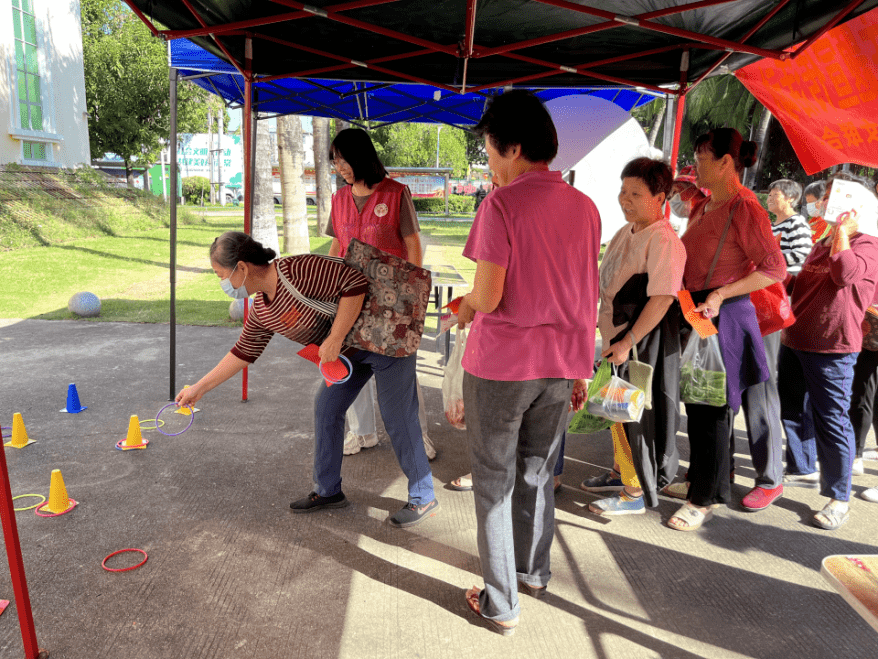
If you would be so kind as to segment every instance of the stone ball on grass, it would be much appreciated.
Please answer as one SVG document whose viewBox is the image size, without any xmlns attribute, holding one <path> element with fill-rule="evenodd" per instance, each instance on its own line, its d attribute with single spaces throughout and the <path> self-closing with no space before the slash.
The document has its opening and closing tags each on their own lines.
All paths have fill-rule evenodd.
<svg viewBox="0 0 878 659">
<path fill-rule="evenodd" d="M 229 309 L 229 315 L 231 320 L 238 321 L 243 320 L 244 316 L 244 299 L 236 299 L 231 302 Z"/>
<path fill-rule="evenodd" d="M 73 295 L 68 302 L 68 310 L 73 313 L 81 317 L 96 317 L 100 315 L 101 309 L 101 301 L 95 294 L 88 292 L 80 292 Z"/>
</svg>

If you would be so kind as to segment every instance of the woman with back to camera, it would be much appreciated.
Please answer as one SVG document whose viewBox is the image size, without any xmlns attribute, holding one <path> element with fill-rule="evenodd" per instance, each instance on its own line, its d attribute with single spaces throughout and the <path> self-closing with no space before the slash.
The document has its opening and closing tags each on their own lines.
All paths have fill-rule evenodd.
<svg viewBox="0 0 878 659">
<path fill-rule="evenodd" d="M 700 527 L 715 507 L 729 502 L 731 498 L 729 441 L 734 413 L 739 409 L 744 389 L 769 379 L 769 370 L 761 335 L 749 293 L 786 278 L 785 260 L 773 235 L 767 213 L 754 193 L 740 183 L 739 172 L 755 163 L 757 147 L 754 142 L 744 142 L 736 129 L 720 128 L 699 137 L 694 145 L 699 188 L 708 188 L 712 194 L 694 205 L 686 231 L 682 237 L 687 256 L 683 287 L 692 293 L 695 309 L 717 325 L 719 345 L 727 375 L 725 404 L 721 406 L 686 403 L 690 444 L 689 488 L 687 501 L 667 523 L 672 529 L 690 532 Z"/>
<path fill-rule="evenodd" d="M 368 287 L 367 277 L 338 258 L 308 254 L 291 256 L 275 260 L 275 252 L 264 247 L 247 234 L 229 231 L 217 238 L 210 248 L 211 266 L 221 281 L 221 287 L 231 298 L 245 298 L 255 294 L 253 306 L 238 341 L 217 366 L 195 384 L 180 391 L 175 398 L 178 405 L 190 405 L 253 362 L 260 356 L 274 334 L 278 333 L 301 345 L 318 344 L 321 363 L 334 362 L 342 353 L 350 360 L 352 367 L 349 380 L 329 387 L 321 380 L 315 401 L 314 426 L 314 490 L 307 496 L 289 504 L 294 513 L 310 513 L 322 509 L 346 507 L 349 503 L 341 489 L 341 470 L 345 412 L 356 396 L 374 374 L 378 383 L 379 401 L 387 419 L 386 425 L 400 466 L 408 479 L 408 504 L 387 519 L 396 527 L 412 526 L 435 514 L 438 504 L 434 496 L 430 466 L 423 448 L 418 424 L 415 385 L 416 354 L 403 358 L 391 357 L 344 346 L 343 341 L 361 312 Z M 319 313 L 292 293 L 287 284 L 294 286 L 302 297 L 325 303 L 337 304 L 338 309 L 334 319 Z"/>
</svg>

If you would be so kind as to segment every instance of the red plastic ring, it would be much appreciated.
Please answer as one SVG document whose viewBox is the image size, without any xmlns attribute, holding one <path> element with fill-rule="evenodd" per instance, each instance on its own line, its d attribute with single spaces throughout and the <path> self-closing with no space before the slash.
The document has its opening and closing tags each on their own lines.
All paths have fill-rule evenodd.
<svg viewBox="0 0 878 659">
<path fill-rule="evenodd" d="M 102 568 L 111 572 L 121 572 L 133 570 L 143 565 L 148 559 L 148 555 L 144 550 L 135 548 L 127 548 L 125 549 L 117 550 L 106 557 L 102 562 Z M 144 555 L 144 559 L 140 563 L 126 568 L 110 568 L 106 566 L 106 561 L 114 556 L 126 552 L 138 552 Z"/>
<path fill-rule="evenodd" d="M 137 445 L 129 446 L 124 445 L 126 438 L 118 441 L 115 445 L 117 449 L 121 451 L 137 449 L 142 449 L 146 447 L 150 441 L 142 439 L 142 443 Z"/>
</svg>

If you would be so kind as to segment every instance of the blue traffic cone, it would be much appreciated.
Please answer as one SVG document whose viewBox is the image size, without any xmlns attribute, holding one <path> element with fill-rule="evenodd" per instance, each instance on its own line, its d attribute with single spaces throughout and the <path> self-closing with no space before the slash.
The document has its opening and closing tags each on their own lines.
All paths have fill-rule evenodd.
<svg viewBox="0 0 878 659">
<path fill-rule="evenodd" d="M 68 388 L 67 401 L 67 405 L 65 409 L 60 410 L 61 412 L 72 413 L 78 413 L 88 408 L 81 405 L 75 383 L 71 383 Z"/>
</svg>

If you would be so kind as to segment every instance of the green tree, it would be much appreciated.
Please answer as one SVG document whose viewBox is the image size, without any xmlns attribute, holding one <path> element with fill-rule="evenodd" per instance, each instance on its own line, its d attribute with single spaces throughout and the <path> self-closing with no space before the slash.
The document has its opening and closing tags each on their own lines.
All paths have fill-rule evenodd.
<svg viewBox="0 0 878 659">
<path fill-rule="evenodd" d="M 135 163 L 150 164 L 159 158 L 160 139 L 167 139 L 170 129 L 169 73 L 166 43 L 153 37 L 144 24 L 119 0 L 82 0 L 81 6 L 86 97 L 89 119 L 90 146 L 92 158 L 101 158 L 107 152 L 116 153 L 124 162 L 129 186 L 133 185 L 132 167 Z M 184 82 L 178 85 L 178 131 L 183 132 L 201 132 L 206 130 L 208 100 L 209 94 L 193 84 Z"/>
<path fill-rule="evenodd" d="M 465 131 L 444 125 L 438 130 L 436 124 L 401 123 L 375 129 L 370 133 L 379 156 L 384 165 L 390 167 L 436 167 L 437 135 L 439 140 L 439 167 L 453 167 L 452 177 L 463 177 L 467 170 L 467 149 Z"/>
</svg>

